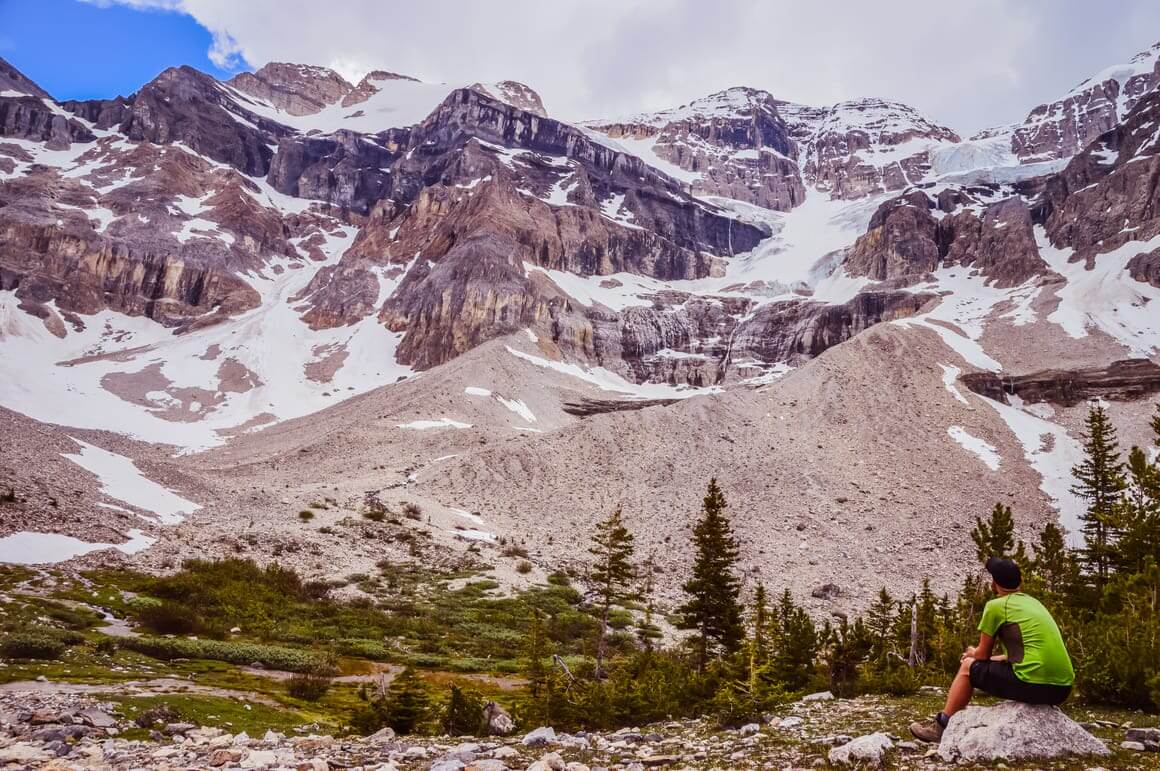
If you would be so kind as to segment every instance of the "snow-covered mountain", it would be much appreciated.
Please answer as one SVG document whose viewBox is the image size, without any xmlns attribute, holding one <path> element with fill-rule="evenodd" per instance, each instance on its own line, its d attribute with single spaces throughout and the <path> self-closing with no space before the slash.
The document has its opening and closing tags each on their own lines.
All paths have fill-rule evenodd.
<svg viewBox="0 0 1160 771">
<path fill-rule="evenodd" d="M 331 486 L 357 504 L 366 490 L 422 498 L 455 547 L 457 510 L 475 511 L 511 537 L 588 522 L 612 499 L 591 494 L 545 520 L 538 512 L 577 495 L 576 468 L 592 467 L 649 521 L 658 540 L 678 525 L 661 517 L 714 469 L 750 494 L 754 568 L 761 570 L 761 549 L 798 549 L 770 519 L 788 497 L 803 496 L 798 531 L 840 544 L 852 520 L 881 526 L 900 493 L 887 479 L 902 453 L 928 470 L 903 497 L 913 511 L 937 503 L 949 518 L 1023 480 L 1019 503 L 1036 519 L 1075 513 L 1065 474 L 1075 450 L 1073 405 L 1049 401 L 1051 377 L 1080 378 L 1092 393 L 1129 404 L 1159 389 L 1160 222 L 1153 204 L 1160 103 L 1155 47 L 1032 112 L 1026 122 L 965 140 L 909 106 L 873 98 L 809 108 L 756 89 L 737 87 L 667 111 L 571 124 L 552 118 L 535 92 L 519 83 L 445 85 L 374 71 L 355 84 L 324 68 L 275 63 L 223 83 L 187 67 L 168 70 L 128 98 L 59 103 L 5 62 L 0 64 L 0 418 L 21 436 L 40 429 L 54 439 L 5 451 L 0 473 L 19 501 L 0 525 L 0 560 L 7 533 L 46 531 L 113 544 L 133 531 L 164 540 L 145 555 L 218 548 L 243 510 L 274 513 Z M 158 511 L 125 498 L 102 472 L 70 459 L 86 452 L 74 439 L 128 457 L 187 496 L 200 529 L 164 529 Z M 569 537 L 551 538 L 542 559 L 567 558 Z M 922 549 L 939 539 L 937 519 L 912 538 Z M 102 506 L 59 505 L 69 487 Z M 701 446 L 696 468 L 679 475 L 690 441 Z M 997 400 L 993 376 L 1025 385 Z M 848 566 L 855 583 L 878 569 L 866 562 Z M 850 483 L 867 493 L 852 511 Z M 728 426 L 728 441 L 711 439 L 716 424 Z M 863 419 L 875 433 L 849 429 Z"/>
</svg>

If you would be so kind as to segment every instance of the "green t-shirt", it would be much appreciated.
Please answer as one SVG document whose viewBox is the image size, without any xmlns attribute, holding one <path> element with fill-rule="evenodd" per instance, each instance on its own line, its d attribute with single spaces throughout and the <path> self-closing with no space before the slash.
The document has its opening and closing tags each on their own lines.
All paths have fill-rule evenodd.
<svg viewBox="0 0 1160 771">
<path fill-rule="evenodd" d="M 1038 600 L 1020 592 L 995 598 L 986 603 L 978 630 L 999 640 L 1003 645 L 1016 676 L 1025 683 L 1070 686 L 1074 681 L 1074 670 L 1058 627 L 1050 613 Z"/>
</svg>

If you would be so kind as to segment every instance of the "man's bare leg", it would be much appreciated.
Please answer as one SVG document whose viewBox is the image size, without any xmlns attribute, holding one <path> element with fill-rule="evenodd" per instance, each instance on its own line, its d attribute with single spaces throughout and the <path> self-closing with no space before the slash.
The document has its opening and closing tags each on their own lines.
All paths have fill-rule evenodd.
<svg viewBox="0 0 1160 771">
<path fill-rule="evenodd" d="M 948 718 L 968 705 L 974 692 L 970 680 L 970 669 L 975 660 L 971 657 L 964 657 L 961 662 L 960 667 L 948 690 L 947 699 L 942 713 Z"/>
<path fill-rule="evenodd" d="M 973 688 L 970 681 L 970 669 L 975 660 L 972 655 L 974 649 L 969 649 L 961 660 L 960 667 L 948 690 L 947 698 L 944 709 L 934 718 L 928 721 L 915 723 L 910 726 L 911 733 L 921 740 L 935 743 L 939 742 L 951 716 L 968 705 L 973 693 Z"/>
</svg>

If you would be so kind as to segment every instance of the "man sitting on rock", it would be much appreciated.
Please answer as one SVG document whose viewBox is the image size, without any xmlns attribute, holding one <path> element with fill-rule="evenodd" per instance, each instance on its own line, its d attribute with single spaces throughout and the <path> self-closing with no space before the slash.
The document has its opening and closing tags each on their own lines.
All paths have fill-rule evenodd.
<svg viewBox="0 0 1160 771">
<path fill-rule="evenodd" d="M 909 728 L 916 738 L 929 742 L 939 742 L 951 716 L 968 705 L 975 687 L 998 698 L 1032 704 L 1059 705 L 1069 696 L 1074 679 L 1073 667 L 1056 622 L 1040 602 L 1020 591 L 1022 580 L 1020 568 L 1013 560 L 991 557 L 986 564 L 996 597 L 987 602 L 979 624 L 980 638 L 977 646 L 966 648 L 959 670 L 949 689 L 945 706 L 931 721 L 913 723 Z M 991 656 L 996 637 L 1002 645 L 1006 655 Z"/>
</svg>

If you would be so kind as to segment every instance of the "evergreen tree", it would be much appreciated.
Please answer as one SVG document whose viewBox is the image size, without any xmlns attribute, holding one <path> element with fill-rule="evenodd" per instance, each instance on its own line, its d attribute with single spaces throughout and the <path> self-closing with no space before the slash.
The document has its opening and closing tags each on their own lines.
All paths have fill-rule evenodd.
<svg viewBox="0 0 1160 771">
<path fill-rule="evenodd" d="M 1102 406 L 1097 402 L 1092 402 L 1085 423 L 1086 429 L 1083 435 L 1085 459 L 1073 468 L 1072 472 L 1077 481 L 1071 491 L 1087 503 L 1087 510 L 1083 516 L 1085 541 L 1082 559 L 1095 576 L 1097 587 L 1102 588 L 1107 582 L 1116 561 L 1116 541 L 1120 531 L 1121 499 L 1127 485 L 1116 438 L 1116 432 Z"/>
<path fill-rule="evenodd" d="M 753 630 L 752 638 L 753 656 L 759 666 L 766 664 L 769 659 L 770 646 L 769 637 L 769 612 L 767 596 L 763 583 L 759 582 L 754 593 L 752 620 Z"/>
<path fill-rule="evenodd" d="M 1033 556 L 1031 567 L 1034 575 L 1043 582 L 1044 589 L 1052 593 L 1061 593 L 1072 583 L 1075 572 L 1075 562 L 1067 546 L 1063 530 L 1059 526 L 1049 522 L 1040 533 L 1038 543 L 1032 546 Z"/>
<path fill-rule="evenodd" d="M 891 596 L 886 588 L 882 587 L 876 599 L 866 613 L 866 629 L 870 642 L 869 655 L 877 666 L 881 668 L 886 666 L 889 655 L 893 648 L 893 641 L 896 617 L 895 612 L 895 601 Z"/>
<path fill-rule="evenodd" d="M 408 667 L 391 682 L 388 690 L 385 714 L 386 724 L 399 734 L 407 734 L 416 732 L 426 718 L 429 706 L 429 699 L 426 687 L 415 670 Z"/>
<path fill-rule="evenodd" d="M 696 554 L 691 577 L 682 587 L 689 600 L 678 608 L 679 628 L 696 630 L 698 671 L 704 672 L 711 653 L 721 652 L 732 653 L 738 650 L 744 637 L 741 606 L 739 602 L 740 582 L 734 572 L 739 550 L 725 511 L 725 499 L 715 479 L 710 480 L 703 502 L 702 516 L 693 530 Z"/>
<path fill-rule="evenodd" d="M 869 654 L 872 646 L 871 635 L 861 617 L 856 618 L 852 625 L 844 615 L 840 620 L 837 628 L 831 628 L 828 623 L 822 637 L 827 641 L 825 645 L 825 662 L 827 667 L 830 691 L 836 696 L 843 698 L 853 695 L 858 681 L 860 665 Z"/>
<path fill-rule="evenodd" d="M 1119 568 L 1139 573 L 1149 559 L 1160 563 L 1160 465 L 1148 462 L 1148 455 L 1140 447 L 1133 447 L 1129 454 L 1127 466 L 1128 476 L 1128 491 L 1121 505 L 1123 530 L 1118 549 Z"/>
<path fill-rule="evenodd" d="M 643 567 L 644 578 L 640 594 L 645 598 L 646 608 L 644 618 L 637 624 L 636 637 L 646 651 L 652 651 L 657 641 L 664 637 L 660 627 L 654 623 L 655 609 L 653 596 L 655 566 L 651 554 L 645 561 Z"/>
<path fill-rule="evenodd" d="M 808 614 L 794 603 L 790 591 L 786 588 L 776 609 L 776 637 L 773 657 L 769 670 L 772 677 L 791 691 L 802 689 L 813 676 L 819 641 L 817 630 Z"/>
<path fill-rule="evenodd" d="M 976 518 L 976 523 L 970 534 L 975 545 L 978 561 L 985 562 L 989 557 L 1008 558 L 1015 558 L 1024 551 L 1022 543 L 1016 544 L 1013 512 L 1010 507 L 997 502 L 991 512 L 989 519 L 985 522 L 980 518 Z"/>
<path fill-rule="evenodd" d="M 534 611 L 526 629 L 523 642 L 524 670 L 525 676 L 528 681 L 528 689 L 533 701 L 543 696 L 548 684 L 550 672 L 548 662 L 552 652 L 544 621 L 538 612 Z"/>
<path fill-rule="evenodd" d="M 485 699 L 476 691 L 468 689 L 462 689 L 453 683 L 450 687 L 449 699 L 444 709 L 441 725 L 443 732 L 449 736 L 480 735 L 483 731 Z"/>
<path fill-rule="evenodd" d="M 595 673 L 598 678 L 604 677 L 604 662 L 607 652 L 607 641 L 609 625 L 609 616 L 613 606 L 639 596 L 631 588 L 636 574 L 632 563 L 634 535 L 623 525 L 621 507 L 617 508 L 608 518 L 598 523 L 589 552 L 596 558 L 591 575 L 591 580 L 596 589 L 600 612 L 599 634 L 596 649 Z"/>
</svg>

